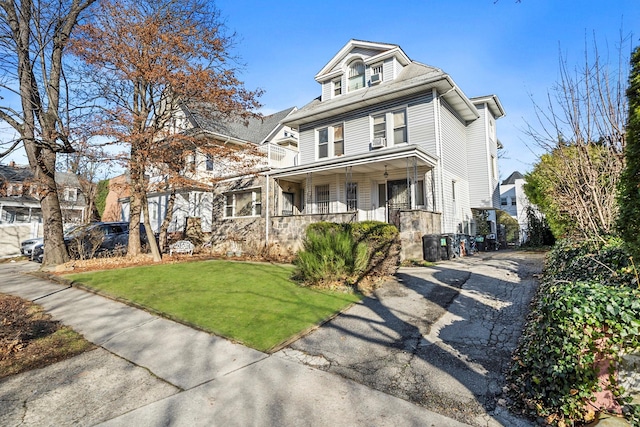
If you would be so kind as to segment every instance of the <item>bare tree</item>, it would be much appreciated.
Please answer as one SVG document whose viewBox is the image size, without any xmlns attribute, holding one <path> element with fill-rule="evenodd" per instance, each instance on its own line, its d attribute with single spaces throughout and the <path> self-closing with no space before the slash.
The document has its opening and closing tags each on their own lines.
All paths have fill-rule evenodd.
<svg viewBox="0 0 640 427">
<path fill-rule="evenodd" d="M 241 81 L 237 78 L 234 58 L 230 53 L 233 37 L 224 34 L 218 11 L 206 0 L 189 0 L 178 2 L 171 0 L 104 0 L 94 18 L 82 27 L 73 49 L 87 65 L 94 79 L 95 95 L 105 100 L 100 115 L 100 132 L 128 145 L 127 160 L 131 181 L 129 255 L 137 255 L 141 249 L 137 225 L 146 206 L 147 182 L 145 178 L 151 167 L 161 168 L 178 163 L 191 148 L 203 145 L 205 140 L 190 134 L 175 119 L 181 105 L 198 102 L 208 105 L 210 115 L 227 116 L 238 114 L 243 117 L 259 106 L 256 100 L 260 93 L 245 90 Z M 221 156 L 235 154 L 223 146 L 211 147 Z M 148 234 L 153 232 L 148 221 L 145 226 Z M 149 234 L 149 240 L 155 249 L 153 235 Z M 157 251 L 154 258 L 159 259 Z"/>
<path fill-rule="evenodd" d="M 547 95 L 546 105 L 535 104 L 538 126 L 528 126 L 526 134 L 547 153 L 528 177 L 546 188 L 527 193 L 546 215 L 551 223 L 561 223 L 565 226 L 555 229 L 589 238 L 612 232 L 616 214 L 616 187 L 624 164 L 625 128 L 627 117 L 627 105 L 625 92 L 628 60 L 624 50 L 628 43 L 623 40 L 619 48 L 618 63 L 614 66 L 603 60 L 594 41 L 592 57 L 585 51 L 584 64 L 572 71 L 565 59 L 560 58 L 560 78 L 556 85 Z"/>
<path fill-rule="evenodd" d="M 56 155 L 60 153 L 73 151 L 68 125 L 65 94 L 66 88 L 64 79 L 63 58 L 71 34 L 82 14 L 95 0 L 0 0 L 0 39 L 1 71 L 5 77 L 0 87 L 3 91 L 19 96 L 21 106 L 13 108 L 10 104 L 0 105 L 0 119 L 13 128 L 18 136 L 15 140 L 8 142 L 0 156 L 4 157 L 20 145 L 24 147 L 37 185 L 44 221 L 44 238 L 47 249 L 43 264 L 59 264 L 69 259 L 63 239 L 63 228 L 61 211 L 55 181 Z M 9 102 L 5 97 L 0 101 Z"/>
</svg>

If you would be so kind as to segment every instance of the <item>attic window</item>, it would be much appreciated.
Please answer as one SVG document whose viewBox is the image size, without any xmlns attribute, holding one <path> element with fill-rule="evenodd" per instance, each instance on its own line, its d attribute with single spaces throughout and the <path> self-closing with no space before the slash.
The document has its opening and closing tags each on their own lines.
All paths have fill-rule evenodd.
<svg viewBox="0 0 640 427">
<path fill-rule="evenodd" d="M 338 96 L 342 94 L 342 83 L 341 79 L 337 79 L 332 82 L 333 86 L 333 94 L 334 96 Z"/>
<path fill-rule="evenodd" d="M 348 76 L 348 89 L 350 92 L 365 87 L 365 68 L 364 63 L 360 60 L 356 60 L 349 65 Z"/>
</svg>

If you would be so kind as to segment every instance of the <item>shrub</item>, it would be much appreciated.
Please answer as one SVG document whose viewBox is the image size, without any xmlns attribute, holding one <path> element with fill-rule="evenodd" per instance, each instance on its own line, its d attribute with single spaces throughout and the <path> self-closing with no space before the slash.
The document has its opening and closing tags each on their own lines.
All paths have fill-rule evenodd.
<svg viewBox="0 0 640 427">
<path fill-rule="evenodd" d="M 609 238 L 604 241 L 579 241 L 568 239 L 558 242 L 549 253 L 546 266 L 545 274 L 557 280 L 581 281 L 596 281 L 604 285 L 613 286 L 637 286 L 637 280 L 627 252 L 622 241 L 618 238 Z"/>
<path fill-rule="evenodd" d="M 628 256 L 618 239 L 600 245 L 590 242 L 560 241 L 549 254 L 545 276 L 534 301 L 530 315 L 514 357 L 514 363 L 509 373 L 510 391 L 515 407 L 534 417 L 544 417 L 547 423 L 560 425 L 588 418 L 590 404 L 599 388 L 598 377 L 600 372 L 596 362 L 609 360 L 611 371 L 624 351 L 634 350 L 640 347 L 640 291 L 634 283 L 635 279 L 628 266 Z M 621 396 L 622 391 L 611 376 L 608 387 L 616 397 Z"/>
<path fill-rule="evenodd" d="M 311 224 L 307 229 L 305 238 L 303 242 L 304 249 L 299 252 L 295 261 L 296 269 L 295 277 L 306 284 L 315 286 L 356 285 L 365 277 L 375 275 L 386 275 L 389 263 L 398 264 L 390 254 L 394 254 L 393 245 L 397 244 L 398 232 L 395 226 L 384 223 L 372 221 L 359 223 L 334 223 L 322 222 Z"/>
</svg>

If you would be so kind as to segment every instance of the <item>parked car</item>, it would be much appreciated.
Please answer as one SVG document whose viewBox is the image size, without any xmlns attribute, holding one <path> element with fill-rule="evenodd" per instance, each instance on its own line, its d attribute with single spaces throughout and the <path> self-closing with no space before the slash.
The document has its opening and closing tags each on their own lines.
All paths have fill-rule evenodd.
<svg viewBox="0 0 640 427">
<path fill-rule="evenodd" d="M 129 235 L 129 226 L 128 222 L 97 222 L 79 226 L 64 234 L 64 241 L 70 256 L 75 259 L 86 259 L 101 256 L 120 254 L 125 254 L 127 250 Z M 44 254 L 44 245 L 40 244 L 35 246 L 32 253 L 32 260 L 42 262 Z M 144 225 L 140 223 L 140 240 L 142 246 L 147 246 L 148 241 L 146 235 Z"/>
<path fill-rule="evenodd" d="M 21 242 L 20 249 L 21 254 L 25 256 L 31 257 L 32 252 L 35 246 L 39 244 L 42 244 L 43 240 L 43 238 L 31 238 L 33 239 L 28 239 Z"/>
</svg>

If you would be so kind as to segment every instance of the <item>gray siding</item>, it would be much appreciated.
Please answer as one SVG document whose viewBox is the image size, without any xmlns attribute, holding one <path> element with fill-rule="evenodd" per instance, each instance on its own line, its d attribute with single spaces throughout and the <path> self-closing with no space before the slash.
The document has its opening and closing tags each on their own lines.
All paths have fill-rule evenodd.
<svg viewBox="0 0 640 427">
<path fill-rule="evenodd" d="M 465 125 L 447 108 L 441 108 L 442 151 L 442 164 L 444 169 L 463 179 L 467 179 L 467 138 Z"/>
<path fill-rule="evenodd" d="M 408 134 L 409 142 L 413 144 L 418 144 L 429 153 L 437 158 L 438 155 L 436 146 L 435 131 L 435 114 L 432 94 L 428 94 L 409 103 L 407 114 Z"/>
<path fill-rule="evenodd" d="M 315 162 L 315 131 L 320 128 L 338 123 L 345 123 L 345 155 L 353 155 L 370 152 L 371 132 L 370 115 L 408 106 L 407 111 L 408 138 L 410 143 L 418 144 L 435 156 L 435 126 L 432 94 L 427 94 L 400 100 L 382 103 L 349 114 L 337 115 L 331 118 L 300 126 L 300 164 L 307 164 Z"/>
<path fill-rule="evenodd" d="M 488 148 L 486 121 L 487 110 L 482 106 L 477 106 L 479 112 L 481 116 L 479 119 L 471 123 L 467 128 L 468 150 L 468 167 L 470 191 L 470 198 L 471 206 L 475 208 L 488 207 L 493 206 L 493 200 L 494 196 L 491 191 L 493 178 L 491 176 L 490 154 Z"/>
</svg>

